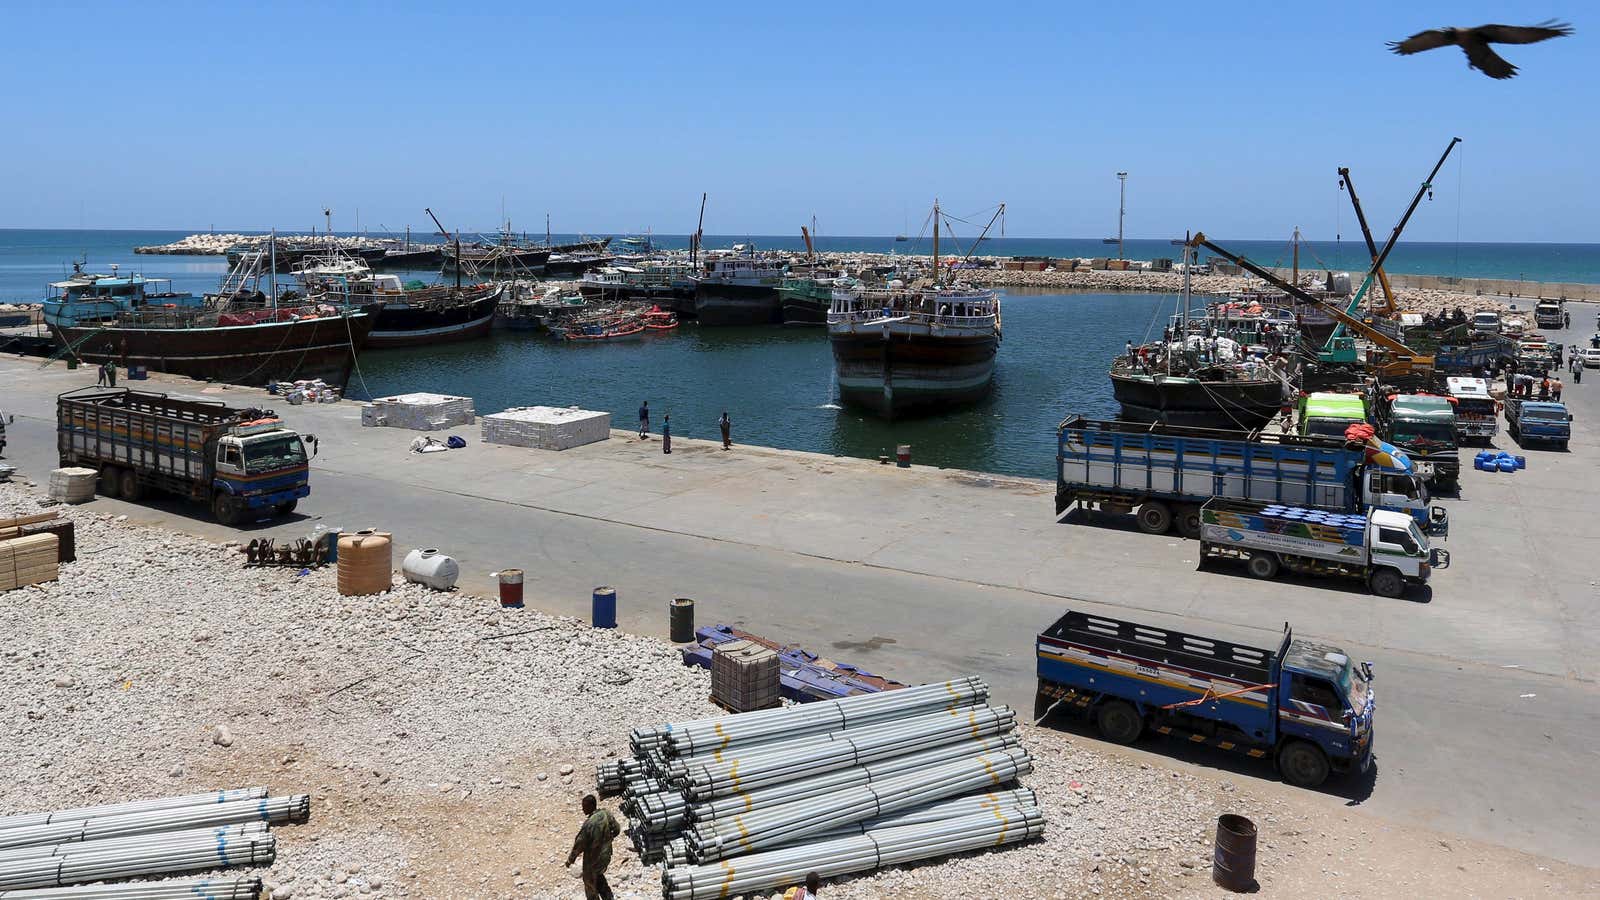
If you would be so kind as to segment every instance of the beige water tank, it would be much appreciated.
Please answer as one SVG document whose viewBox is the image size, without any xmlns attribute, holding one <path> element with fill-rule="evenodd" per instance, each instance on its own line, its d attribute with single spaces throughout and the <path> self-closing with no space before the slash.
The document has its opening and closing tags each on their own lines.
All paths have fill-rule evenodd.
<svg viewBox="0 0 1600 900">
<path fill-rule="evenodd" d="M 389 591 L 392 578 L 392 535 L 366 528 L 358 532 L 341 534 L 338 543 L 337 581 L 340 594 L 348 596 L 363 596 Z"/>
</svg>

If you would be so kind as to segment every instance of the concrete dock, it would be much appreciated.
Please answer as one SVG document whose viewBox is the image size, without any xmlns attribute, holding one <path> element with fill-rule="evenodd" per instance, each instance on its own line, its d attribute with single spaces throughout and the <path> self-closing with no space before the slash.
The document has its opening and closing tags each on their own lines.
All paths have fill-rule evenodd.
<svg viewBox="0 0 1600 900">
<path fill-rule="evenodd" d="M 1326 802 L 1593 866 L 1600 865 L 1600 849 L 1585 835 L 1600 819 L 1600 793 L 1586 789 L 1600 760 L 1600 630 L 1599 534 L 1588 521 L 1600 504 L 1600 370 L 1588 385 L 1567 384 L 1566 400 L 1576 414 L 1571 453 L 1519 449 L 1502 431 L 1495 446 L 1527 453 L 1529 468 L 1514 475 L 1464 471 L 1461 496 L 1438 501 L 1450 509 L 1452 566 L 1406 600 L 1384 600 L 1343 581 L 1257 581 L 1223 565 L 1197 572 L 1195 542 L 1137 533 L 1129 520 L 1053 521 L 1053 483 L 917 467 L 904 470 L 870 461 L 674 438 L 674 454 L 619 431 L 607 442 L 556 453 L 480 444 L 476 426 L 451 430 L 469 441 L 466 449 L 421 455 L 407 452 L 415 431 L 360 427 L 359 403 L 289 406 L 263 392 L 155 376 L 133 387 L 274 407 L 291 426 L 320 437 L 310 496 L 291 519 L 243 530 L 249 536 L 299 536 L 320 524 L 393 531 L 398 551 L 436 546 L 461 562 L 464 589 L 492 594 L 491 571 L 513 566 L 526 570 L 529 603 L 554 612 L 586 616 L 593 586 L 615 586 L 622 628 L 665 636 L 670 598 L 695 597 L 699 623 L 730 622 L 909 681 L 973 672 L 991 680 L 1001 701 L 1031 710 L 1034 634 L 1069 606 L 1202 634 L 1274 646 L 1284 623 L 1375 663 L 1378 711 L 1375 773 L 1331 786 Z M 9 357 L 0 361 L 0 408 L 16 415 L 5 460 L 41 484 L 55 465 L 54 396 L 93 383 L 94 372 Z M 211 522 L 204 508 L 170 500 L 136 506 L 101 498 L 93 508 L 220 540 L 242 534 Z M 1129 750 L 1273 781 L 1271 767 L 1222 753 L 1150 742 Z M 1573 331 L 1554 333 L 1565 344 L 1586 342 L 1597 306 L 1575 304 Z"/>
</svg>

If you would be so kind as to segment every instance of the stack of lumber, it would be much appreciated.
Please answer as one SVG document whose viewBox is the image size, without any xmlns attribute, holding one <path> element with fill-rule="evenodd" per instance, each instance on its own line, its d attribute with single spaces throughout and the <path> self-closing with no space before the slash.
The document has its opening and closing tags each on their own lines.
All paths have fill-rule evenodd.
<svg viewBox="0 0 1600 900">
<path fill-rule="evenodd" d="M 59 513 L 54 512 L 45 513 L 0 520 L 0 541 L 38 533 L 54 533 L 58 539 L 58 562 L 71 562 L 75 560 L 75 526 L 71 520 L 59 518 Z"/>
<path fill-rule="evenodd" d="M 58 576 L 58 564 L 59 542 L 56 534 L 33 534 L 0 540 L 0 591 L 9 591 L 24 586 L 56 580 Z"/>
</svg>

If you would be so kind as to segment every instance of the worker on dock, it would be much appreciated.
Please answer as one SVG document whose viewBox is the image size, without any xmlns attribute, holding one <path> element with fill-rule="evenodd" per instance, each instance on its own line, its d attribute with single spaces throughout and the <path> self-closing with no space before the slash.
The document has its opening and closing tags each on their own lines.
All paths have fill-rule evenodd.
<svg viewBox="0 0 1600 900">
<path fill-rule="evenodd" d="M 605 871 L 612 859 L 612 843 L 622 830 L 610 811 L 599 809 L 595 796 L 591 794 L 582 798 L 581 807 L 586 817 L 578 832 L 565 865 L 569 866 L 582 854 L 582 880 L 586 900 L 613 900 L 613 893 L 605 877 Z"/>
<path fill-rule="evenodd" d="M 731 450 L 731 420 L 727 411 L 725 409 L 721 414 L 718 422 L 724 450 Z"/>
<path fill-rule="evenodd" d="M 1556 402 L 1561 402 L 1563 385 L 1558 376 L 1553 376 L 1549 379 L 1550 385 L 1550 397 Z"/>
<path fill-rule="evenodd" d="M 643 401 L 638 413 L 639 427 L 639 439 L 643 440 L 647 439 L 649 430 L 649 417 L 648 400 Z"/>
<path fill-rule="evenodd" d="M 663 445 L 663 454 L 669 454 L 672 452 L 671 445 L 670 414 L 664 416 L 663 421 L 662 437 Z"/>
</svg>

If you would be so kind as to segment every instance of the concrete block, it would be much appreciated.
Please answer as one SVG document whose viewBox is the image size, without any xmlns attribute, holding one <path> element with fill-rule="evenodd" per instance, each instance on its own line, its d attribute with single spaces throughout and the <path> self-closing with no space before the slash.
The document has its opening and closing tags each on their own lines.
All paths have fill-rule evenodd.
<svg viewBox="0 0 1600 900">
<path fill-rule="evenodd" d="M 610 437 L 611 417 L 609 413 L 585 410 L 574 407 L 562 408 L 543 406 L 514 408 L 482 417 L 482 438 L 484 442 L 558 451 L 606 440 Z"/>
<path fill-rule="evenodd" d="M 410 393 L 375 399 L 362 408 L 362 425 L 368 427 L 396 427 L 417 430 L 442 430 L 457 426 L 474 424 L 476 418 L 473 398 L 429 393 Z"/>
</svg>

